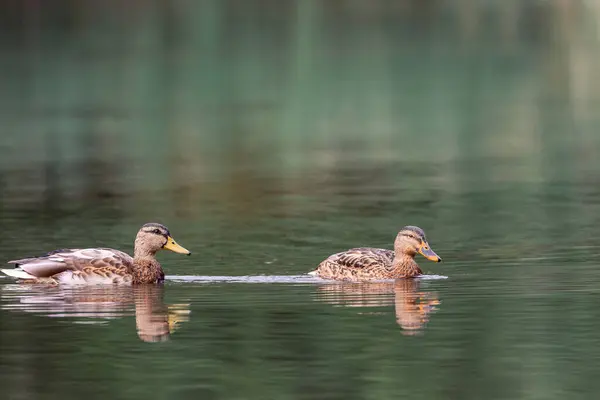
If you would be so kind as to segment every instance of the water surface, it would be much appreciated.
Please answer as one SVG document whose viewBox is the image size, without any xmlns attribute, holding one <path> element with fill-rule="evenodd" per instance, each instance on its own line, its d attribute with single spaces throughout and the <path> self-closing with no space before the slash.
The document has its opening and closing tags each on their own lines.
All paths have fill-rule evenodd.
<svg viewBox="0 0 600 400">
<path fill-rule="evenodd" d="M 0 277 L 0 397 L 10 399 L 146 398 L 265 399 L 589 399 L 600 394 L 600 308 L 600 185 L 599 87 L 598 6 L 586 1 L 502 2 L 314 2 L 229 1 L 135 2 L 125 9 L 121 2 L 3 5 L 0 77 L 0 150 L 0 259 L 7 260 L 64 247 L 107 246 L 131 252 L 135 231 L 147 221 L 166 223 L 177 241 L 194 253 L 190 258 L 165 252 L 158 256 L 169 278 L 162 288 L 58 288 L 20 285 Z M 398 229 L 409 224 L 421 226 L 444 263 L 418 262 L 431 279 L 363 284 L 326 282 L 304 275 L 330 254 L 358 246 L 391 247 Z"/>
</svg>

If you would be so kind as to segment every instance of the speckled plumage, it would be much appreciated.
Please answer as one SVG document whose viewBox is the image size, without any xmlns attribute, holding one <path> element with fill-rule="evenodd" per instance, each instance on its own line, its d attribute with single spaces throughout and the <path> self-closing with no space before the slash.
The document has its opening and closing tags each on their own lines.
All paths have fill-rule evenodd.
<svg viewBox="0 0 600 400">
<path fill-rule="evenodd" d="M 413 278 L 423 273 L 414 259 L 414 255 L 418 252 L 435 261 L 442 261 L 429 247 L 425 234 L 422 229 L 412 226 L 406 226 L 398 234 L 396 238 L 393 251 L 385 249 L 360 247 L 334 254 L 321 262 L 316 270 L 310 273 L 325 279 L 356 281 L 380 280 L 389 279 Z"/>
<path fill-rule="evenodd" d="M 156 252 L 163 248 L 185 254 L 191 254 L 187 250 L 175 243 L 166 227 L 160 224 L 150 223 L 144 225 L 138 232 L 135 242 L 134 258 L 119 250 L 107 248 L 67 249 L 55 250 L 38 257 L 9 261 L 10 264 L 15 264 L 17 268 L 0 270 L 7 275 L 19 278 L 22 282 L 37 283 L 64 284 L 130 284 L 159 283 L 164 280 L 164 273 L 160 264 L 155 257 Z"/>
</svg>

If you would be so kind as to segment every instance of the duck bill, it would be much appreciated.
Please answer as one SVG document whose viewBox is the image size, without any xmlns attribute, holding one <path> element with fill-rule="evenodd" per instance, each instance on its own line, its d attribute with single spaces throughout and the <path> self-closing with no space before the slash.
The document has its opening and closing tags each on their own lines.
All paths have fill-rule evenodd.
<svg viewBox="0 0 600 400">
<path fill-rule="evenodd" d="M 426 258 L 432 261 L 436 262 L 440 262 L 442 261 L 441 257 L 440 257 L 432 250 L 427 242 L 424 242 L 421 246 L 419 250 L 419 253 L 423 255 Z"/>
<path fill-rule="evenodd" d="M 178 244 L 177 245 L 176 241 L 170 236 L 167 237 L 167 242 L 163 247 L 164 249 L 172 251 L 176 253 L 189 255 L 192 253 L 186 249 Z"/>
</svg>

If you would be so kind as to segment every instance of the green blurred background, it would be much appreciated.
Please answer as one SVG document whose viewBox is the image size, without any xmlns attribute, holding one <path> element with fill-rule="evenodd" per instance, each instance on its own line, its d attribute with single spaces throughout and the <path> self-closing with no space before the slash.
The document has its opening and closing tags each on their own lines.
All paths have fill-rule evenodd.
<svg viewBox="0 0 600 400">
<path fill-rule="evenodd" d="M 597 107 L 600 96 L 600 2 L 577 0 L 188 0 L 66 1 L 25 0 L 0 2 L 0 259 L 7 260 L 61 247 L 108 246 L 131 251 L 134 234 L 143 222 L 162 221 L 194 257 L 159 256 L 168 276 L 297 276 L 313 269 L 326 255 L 355 246 L 390 247 L 399 228 L 410 223 L 424 228 L 435 251 L 446 261 L 440 265 L 418 260 L 427 274 L 445 275 L 448 279 L 427 279 L 414 287 L 327 285 L 292 280 L 269 283 L 170 281 L 156 293 L 82 291 L 27 288 L 0 277 L 0 399 L 68 398 L 347 399 L 515 399 L 596 398 L 600 392 L 599 286 L 600 140 Z M 165 343 L 146 344 L 140 328 L 148 307 L 164 317 L 175 306 L 190 312 Z M 433 311 L 413 308 L 414 299 L 438 298 Z"/>
</svg>

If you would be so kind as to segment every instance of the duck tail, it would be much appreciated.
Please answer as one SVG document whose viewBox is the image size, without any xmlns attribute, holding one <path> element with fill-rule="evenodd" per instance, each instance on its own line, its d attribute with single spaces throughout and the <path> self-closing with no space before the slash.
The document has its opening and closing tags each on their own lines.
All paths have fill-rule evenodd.
<svg viewBox="0 0 600 400">
<path fill-rule="evenodd" d="M 313 270 L 315 271 L 308 272 L 308 275 L 313 276 L 318 276 L 318 270 Z"/>
<path fill-rule="evenodd" d="M 30 274 L 19 268 L 16 268 L 12 269 L 0 269 L 0 272 L 4 273 L 5 275 L 20 279 L 37 279 L 36 277 Z"/>
</svg>

